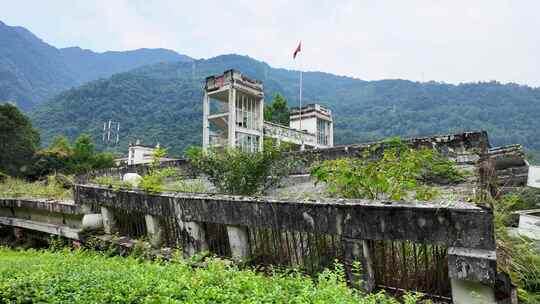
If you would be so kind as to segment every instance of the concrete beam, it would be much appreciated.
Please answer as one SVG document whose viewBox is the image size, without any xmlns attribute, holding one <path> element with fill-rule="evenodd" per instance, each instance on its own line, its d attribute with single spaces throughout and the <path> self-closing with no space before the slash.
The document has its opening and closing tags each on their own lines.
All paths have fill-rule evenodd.
<svg viewBox="0 0 540 304">
<path fill-rule="evenodd" d="M 280 201 L 269 198 L 217 195 L 169 194 L 171 193 L 153 194 L 137 191 L 115 191 L 106 188 L 77 185 L 76 200 L 77 204 L 93 204 L 97 206 L 112 207 L 161 216 L 171 216 L 170 210 L 177 210 L 181 220 L 187 222 L 206 222 L 236 226 L 262 227 L 300 231 L 314 231 L 325 234 L 342 235 L 354 239 L 408 241 L 457 247 L 492 250 L 496 247 L 492 212 L 469 204 L 457 202 L 442 204 L 423 202 L 391 202 L 381 201 L 332 199 L 315 202 L 295 201 Z"/>
<path fill-rule="evenodd" d="M 0 198 L 0 208 L 12 208 L 29 209 L 40 210 L 55 213 L 67 214 L 74 215 L 79 215 L 84 214 L 82 207 L 71 202 L 55 201 L 35 199 L 4 198 Z"/>
<path fill-rule="evenodd" d="M 61 236 L 72 239 L 77 240 L 81 239 L 80 235 L 81 229 L 70 228 L 70 227 L 40 222 L 28 220 L 13 218 L 4 217 L 0 217 L 0 224 L 14 227 L 27 229 L 46 233 Z"/>
</svg>

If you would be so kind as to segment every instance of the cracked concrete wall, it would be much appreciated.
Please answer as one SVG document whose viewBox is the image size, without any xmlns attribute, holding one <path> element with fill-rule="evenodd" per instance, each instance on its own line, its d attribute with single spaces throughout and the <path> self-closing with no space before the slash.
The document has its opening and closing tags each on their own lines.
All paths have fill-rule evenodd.
<svg viewBox="0 0 540 304">
<path fill-rule="evenodd" d="M 328 234 L 342 234 L 352 238 L 382 240 L 405 240 L 459 247 L 486 249 L 490 250 L 495 248 L 492 212 L 469 204 L 457 202 L 452 204 L 392 202 L 361 200 L 327 199 L 313 202 L 281 201 L 266 197 L 247 197 L 223 195 L 161 194 L 150 194 L 138 191 L 116 191 L 100 187 L 77 185 L 75 193 L 76 203 L 125 209 L 160 216 L 172 216 L 180 213 L 183 221 L 208 222 L 229 225 L 237 225 L 288 229 L 300 231 L 315 231 Z"/>
</svg>

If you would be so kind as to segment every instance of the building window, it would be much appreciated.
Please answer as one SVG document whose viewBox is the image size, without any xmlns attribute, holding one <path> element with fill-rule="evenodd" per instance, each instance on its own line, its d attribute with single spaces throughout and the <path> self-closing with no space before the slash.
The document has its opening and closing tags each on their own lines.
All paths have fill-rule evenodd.
<svg viewBox="0 0 540 304">
<path fill-rule="evenodd" d="M 317 119 L 317 143 L 321 145 L 328 145 L 328 131 L 329 127 L 328 126 L 328 122 L 321 119 Z"/>
<path fill-rule="evenodd" d="M 255 99 L 247 96 L 243 94 L 237 93 L 236 98 L 236 123 L 238 127 L 249 129 L 258 129 L 259 127 L 257 121 L 258 114 L 257 109 L 257 103 Z"/>
<path fill-rule="evenodd" d="M 259 149 L 259 138 L 258 136 L 242 133 L 237 133 L 237 148 L 244 152 L 257 152 Z"/>
</svg>

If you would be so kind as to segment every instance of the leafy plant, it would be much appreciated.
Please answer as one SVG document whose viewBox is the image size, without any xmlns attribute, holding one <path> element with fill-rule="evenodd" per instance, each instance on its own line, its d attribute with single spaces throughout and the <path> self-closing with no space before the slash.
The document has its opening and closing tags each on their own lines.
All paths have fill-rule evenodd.
<svg viewBox="0 0 540 304">
<path fill-rule="evenodd" d="M 200 148 L 193 147 L 189 149 L 187 153 L 190 163 L 196 168 L 206 175 L 218 190 L 225 193 L 240 195 L 253 195 L 257 193 L 263 193 L 268 189 L 278 184 L 282 178 L 288 175 L 293 167 L 295 160 L 289 156 L 285 156 L 286 146 L 275 146 L 269 141 L 265 141 L 263 151 L 255 152 L 243 152 L 237 149 L 228 149 L 224 150 L 214 149 L 209 149 L 205 152 Z"/>
<path fill-rule="evenodd" d="M 415 192 L 415 199 L 426 200 L 433 199 L 437 194 L 436 190 L 421 183 L 437 178 L 443 178 L 455 182 L 462 179 L 463 175 L 450 160 L 444 158 L 437 152 L 428 148 L 414 149 L 404 144 L 397 138 L 392 138 L 384 142 L 383 146 L 375 146 L 366 150 L 360 158 L 348 158 L 326 161 L 314 165 L 311 169 L 311 174 L 319 180 L 326 183 L 331 194 L 337 195 L 347 198 L 387 199 L 400 200 L 408 196 L 410 192 Z M 374 155 L 382 149 L 382 156 Z"/>
<path fill-rule="evenodd" d="M 250 269 L 240 270 L 236 267 L 227 266 L 222 260 L 209 258 L 205 259 L 206 268 L 194 268 L 187 260 L 177 259 L 173 262 L 143 262 L 137 257 L 108 257 L 104 254 L 81 250 L 43 251 L 20 251 L 0 248 L 0 302 L 13 303 L 201 303 L 286 303 L 397 304 L 398 300 L 390 297 L 381 292 L 367 295 L 353 289 L 348 288 L 341 269 L 327 270 L 314 279 L 296 272 L 291 273 L 275 272 L 267 276 Z M 414 303 L 411 294 L 403 298 L 408 304 Z"/>
<path fill-rule="evenodd" d="M 161 168 L 160 164 L 161 164 L 160 160 L 167 155 L 167 149 L 159 147 L 154 150 L 153 157 L 149 167 L 148 174 L 144 175 L 138 186 L 142 190 L 150 192 L 162 192 L 164 189 L 164 185 L 167 178 L 172 176 L 176 173 L 176 169 L 171 167 L 165 168 Z"/>
</svg>

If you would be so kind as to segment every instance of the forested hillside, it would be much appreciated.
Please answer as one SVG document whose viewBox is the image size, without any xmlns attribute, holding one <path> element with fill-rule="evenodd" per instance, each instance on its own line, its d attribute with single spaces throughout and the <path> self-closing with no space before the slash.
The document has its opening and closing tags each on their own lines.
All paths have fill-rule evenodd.
<svg viewBox="0 0 540 304">
<path fill-rule="evenodd" d="M 45 101 L 56 94 L 71 87 L 75 87 L 83 83 L 103 77 L 108 77 L 115 73 L 123 72 L 140 66 L 162 62 L 188 61 L 192 59 L 169 50 L 159 49 L 142 49 L 133 51 L 96 53 L 91 51 L 78 48 L 70 48 L 58 49 L 44 42 L 25 28 L 8 26 L 0 21 L 0 103 L 8 101 L 16 103 L 22 110 L 29 110 L 35 105 Z"/>
<path fill-rule="evenodd" d="M 186 55 L 182 55 L 170 50 L 164 49 L 142 49 L 127 51 L 110 51 L 99 53 L 77 47 L 61 48 L 60 51 L 61 55 L 67 65 L 73 72 L 78 82 L 83 83 L 93 80 L 107 77 L 120 72 L 124 72 L 143 65 L 153 64 L 162 62 L 191 61 L 192 59 Z"/>
<path fill-rule="evenodd" d="M 304 103 L 317 102 L 327 105 L 333 110 L 335 122 L 335 138 L 337 144 L 347 144 L 373 140 L 391 136 L 416 136 L 481 129 L 488 130 L 493 145 L 520 143 L 530 149 L 540 151 L 540 89 L 510 84 L 505 85 L 495 82 L 454 85 L 433 82 L 423 83 L 399 80 L 366 81 L 319 72 L 304 73 Z M 160 143 L 171 148 L 173 153 L 180 154 L 187 145 L 200 144 L 202 119 L 202 91 L 204 76 L 221 73 L 228 68 L 236 68 L 246 75 L 263 81 L 267 102 L 276 93 L 282 93 L 289 101 L 289 105 L 296 105 L 298 101 L 298 72 L 272 68 L 268 65 L 245 56 L 225 55 L 206 60 L 158 64 L 115 75 L 108 79 L 95 81 L 75 89 L 66 91 L 52 99 L 32 113 L 34 125 L 41 129 L 44 143 L 48 143 L 56 135 L 63 134 L 73 139 L 81 132 L 90 132 L 96 142 L 100 142 L 103 122 L 112 119 L 121 123 L 121 145 L 113 149 L 125 152 L 128 143 L 140 138 L 147 144 Z"/>
</svg>

